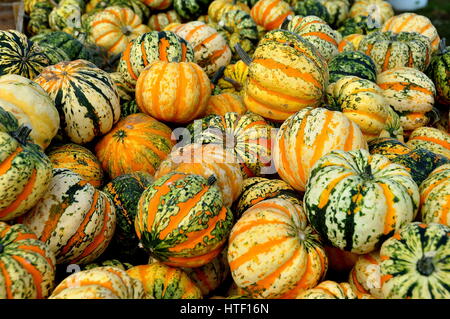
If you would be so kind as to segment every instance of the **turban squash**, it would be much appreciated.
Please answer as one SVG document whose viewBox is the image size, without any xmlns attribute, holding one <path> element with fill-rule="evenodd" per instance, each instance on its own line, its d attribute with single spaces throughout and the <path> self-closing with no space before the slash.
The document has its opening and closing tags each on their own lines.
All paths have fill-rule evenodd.
<svg viewBox="0 0 450 319">
<path fill-rule="evenodd" d="M 414 219 L 418 211 L 419 199 L 419 192 L 418 187 L 411 176 L 403 166 L 390 162 L 386 157 L 379 155 L 371 155 L 365 150 L 358 150 L 346 152 L 338 150 L 330 152 L 317 161 L 312 170 L 306 189 L 304 200 L 306 214 L 313 227 L 327 240 L 334 246 L 344 250 L 359 254 L 368 253 L 376 249 L 386 236 L 390 236 L 396 231 Z"/>
</svg>

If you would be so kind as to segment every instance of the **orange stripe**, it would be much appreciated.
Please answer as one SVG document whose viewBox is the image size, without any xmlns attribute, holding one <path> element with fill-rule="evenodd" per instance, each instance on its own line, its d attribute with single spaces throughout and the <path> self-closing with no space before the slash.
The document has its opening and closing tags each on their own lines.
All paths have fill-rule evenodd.
<svg viewBox="0 0 450 319">
<path fill-rule="evenodd" d="M 134 73 L 133 68 L 131 64 L 130 57 L 130 53 L 133 42 L 130 42 L 125 50 L 123 54 L 122 59 L 126 61 L 127 66 L 127 70 L 128 72 L 134 80 L 138 80 L 138 76 Z"/>
<path fill-rule="evenodd" d="M 52 260 L 47 256 L 45 251 L 41 249 L 37 246 L 23 245 L 19 245 L 18 248 L 19 249 L 30 251 L 34 252 L 38 254 L 47 260 L 48 264 L 51 265 L 52 268 L 55 268 L 55 266 Z"/>
<path fill-rule="evenodd" d="M 325 33 L 321 32 L 306 32 L 308 33 L 304 33 L 300 36 L 304 37 L 309 36 L 315 36 L 323 40 L 332 44 L 337 47 L 338 45 L 338 44 L 335 39 Z"/>
<path fill-rule="evenodd" d="M 2 261 L 0 259 L 0 269 L 2 274 L 5 281 L 6 298 L 9 299 L 13 299 L 14 297 L 11 290 L 12 284 L 13 284 L 10 277 L 5 265 L 4 265 Z"/>
<path fill-rule="evenodd" d="M 205 39 L 199 43 L 194 47 L 194 51 L 199 51 L 197 50 L 203 47 L 208 43 L 210 42 L 218 36 L 218 33 L 213 33 Z"/>
<path fill-rule="evenodd" d="M 100 24 L 105 23 L 111 24 L 117 27 L 118 28 L 119 28 L 121 27 L 112 21 L 110 20 L 102 19 L 104 20 L 99 20 L 92 22 L 91 27 L 94 27 Z"/>
<path fill-rule="evenodd" d="M 304 99 L 296 97 L 291 96 L 283 93 L 271 90 L 263 86 L 253 78 L 248 78 L 249 82 L 256 86 L 257 88 L 270 94 L 287 100 L 304 105 L 308 105 L 308 106 L 316 100 L 314 99 Z"/>
<path fill-rule="evenodd" d="M 387 281 L 393 277 L 392 275 L 384 275 L 382 276 L 381 277 L 381 283 L 382 285 Z"/>
<path fill-rule="evenodd" d="M 247 223 L 244 225 L 235 230 L 231 233 L 229 238 L 229 242 L 233 242 L 234 239 L 239 235 L 251 229 L 251 228 L 263 225 L 274 225 L 272 224 L 279 225 L 284 225 L 287 227 L 291 226 L 290 225 L 284 222 L 275 220 L 269 220 L 271 221 L 265 220 L 254 220 L 254 221 Z"/>
<path fill-rule="evenodd" d="M 175 100 L 173 104 L 176 107 L 172 108 L 174 109 L 174 113 L 173 118 L 177 118 L 176 117 L 178 110 L 183 111 L 187 110 L 186 109 L 185 104 L 185 99 L 184 97 L 187 92 L 186 87 L 186 82 L 184 74 L 184 64 L 179 62 L 178 66 L 178 70 L 177 75 L 178 73 L 177 85 Z"/>
<path fill-rule="evenodd" d="M 141 49 L 142 59 L 144 66 L 147 66 L 148 64 L 147 53 L 145 47 L 145 42 L 142 42 L 140 48 Z"/>
<path fill-rule="evenodd" d="M 309 167 L 313 167 L 314 163 L 321 157 L 324 155 L 325 144 L 329 140 L 330 136 L 334 133 L 330 128 L 330 124 L 332 120 L 335 113 L 330 111 L 325 111 L 325 118 L 323 123 L 319 132 L 316 136 L 313 143 L 316 147 L 313 147 L 313 154 L 310 159 L 309 163 Z"/>
<path fill-rule="evenodd" d="M 168 56 L 167 52 L 169 47 L 170 47 L 170 44 L 168 40 L 164 38 L 163 37 L 160 41 L 159 46 L 159 59 L 162 61 L 167 61 L 168 63 Z"/>
<path fill-rule="evenodd" d="M 284 20 L 285 20 L 287 16 L 292 15 L 293 13 L 292 11 L 288 11 L 288 12 L 283 14 L 279 16 L 274 20 L 269 23 L 264 25 L 265 29 L 268 30 L 272 30 L 276 28 L 279 28 Z"/>
<path fill-rule="evenodd" d="M 450 143 L 446 142 L 446 141 L 431 137 L 423 136 L 416 136 L 409 140 L 421 140 L 437 144 L 449 150 L 450 150 Z"/>
<path fill-rule="evenodd" d="M 354 138 L 354 132 L 356 129 L 355 125 L 350 120 L 350 125 L 349 132 L 344 144 L 344 151 L 348 151 L 352 150 L 353 146 Z"/>
<path fill-rule="evenodd" d="M 169 66 L 169 63 L 164 63 L 161 68 L 162 69 L 158 70 L 159 74 L 158 73 L 157 78 L 152 88 L 150 88 L 151 95 L 152 101 L 152 110 L 159 116 L 161 116 L 161 109 L 159 105 L 159 103 L 160 87 L 162 83 L 162 79 L 168 66 Z"/>
<path fill-rule="evenodd" d="M 20 147 L 18 147 L 15 151 L 8 156 L 1 164 L 0 162 L 0 175 L 2 175 L 6 173 L 11 167 L 13 161 L 18 154 L 24 150 Z"/>
<path fill-rule="evenodd" d="M 389 46 L 385 56 L 384 62 L 382 67 L 382 71 L 389 69 L 389 64 L 391 53 L 391 44 L 389 44 Z"/>
<path fill-rule="evenodd" d="M 383 234 L 387 234 L 393 230 L 395 229 L 396 217 L 396 213 L 395 209 L 393 205 L 394 201 L 394 196 L 387 185 L 385 184 L 381 184 L 382 183 L 379 184 L 383 191 L 386 201 L 387 208 L 384 225 L 384 229 Z"/>
<path fill-rule="evenodd" d="M 195 27 L 188 32 L 184 37 L 185 40 L 189 42 L 190 40 L 191 42 L 191 37 L 193 36 L 195 32 L 204 27 L 206 27 L 205 23 L 200 25 Z"/>
<path fill-rule="evenodd" d="M 403 30 L 403 29 L 407 24 L 410 21 L 414 18 L 415 18 L 416 15 L 415 14 L 411 14 L 411 15 L 407 17 L 404 21 L 395 28 L 392 30 L 396 33 L 398 33 Z"/>
<path fill-rule="evenodd" d="M 259 14 L 258 18 L 262 18 L 262 23 L 263 24 L 265 29 L 267 30 L 266 25 L 266 20 L 269 16 L 271 13 L 272 9 L 280 3 L 280 1 L 272 1 L 267 5 L 262 14 L 262 17 Z M 261 5 L 262 8 L 263 4 L 267 4 L 267 2 L 262 2 Z"/>
<path fill-rule="evenodd" d="M 263 243 L 259 243 L 253 246 L 249 249 L 243 254 L 234 260 L 229 262 L 229 264 L 231 271 L 235 270 L 243 264 L 254 259 L 257 255 L 269 252 L 272 248 L 277 246 L 289 239 L 291 239 L 291 237 L 286 236 L 281 238 L 271 239 Z"/>
<path fill-rule="evenodd" d="M 434 93 L 427 89 L 411 83 L 405 82 L 384 82 L 386 83 L 382 83 L 378 84 L 380 88 L 385 89 L 383 90 L 389 89 L 397 91 L 401 91 L 405 89 L 407 86 L 408 90 L 413 90 L 425 93 L 429 95 L 434 95 L 432 94 Z"/>
<path fill-rule="evenodd" d="M 342 111 L 344 114 L 347 113 L 356 114 L 364 116 L 366 116 L 379 122 L 384 123 L 386 122 L 386 118 L 375 113 L 364 111 L 356 109 L 346 109 Z"/>
<path fill-rule="evenodd" d="M 345 178 L 353 174 L 354 173 L 350 172 L 339 177 L 328 183 L 326 187 L 322 192 L 320 196 L 318 207 L 320 209 L 322 209 L 328 202 L 329 197 L 331 193 L 339 182 L 343 180 Z"/>
<path fill-rule="evenodd" d="M 209 262 L 213 259 L 222 251 L 223 247 L 223 244 L 216 249 L 212 251 L 202 255 L 193 257 L 170 257 L 163 263 L 169 266 L 178 267 L 198 267 L 202 265 L 204 265 Z"/>
<path fill-rule="evenodd" d="M 32 277 L 36 291 L 36 298 L 38 299 L 42 299 L 43 297 L 42 292 L 42 288 L 43 274 L 41 274 L 36 267 L 31 264 L 28 260 L 19 256 L 12 256 L 12 258 L 18 262 Z"/>
<path fill-rule="evenodd" d="M 33 169 L 33 171 L 31 175 L 29 180 L 22 191 L 17 197 L 9 206 L 4 209 L 0 211 L 0 218 L 6 216 L 17 209 L 20 205 L 25 200 L 30 196 L 33 191 L 35 185 L 37 172 L 36 174 L 36 169 Z"/>
<path fill-rule="evenodd" d="M 358 280 L 357 278 L 355 269 L 352 269 L 351 273 L 352 280 L 354 285 L 357 290 L 357 292 L 365 294 L 370 294 L 361 284 Z"/>
<path fill-rule="evenodd" d="M 445 205 L 442 206 L 440 210 L 439 221 L 440 224 L 448 225 L 448 216 L 450 208 L 450 195 L 447 194 L 445 197 Z"/>
</svg>

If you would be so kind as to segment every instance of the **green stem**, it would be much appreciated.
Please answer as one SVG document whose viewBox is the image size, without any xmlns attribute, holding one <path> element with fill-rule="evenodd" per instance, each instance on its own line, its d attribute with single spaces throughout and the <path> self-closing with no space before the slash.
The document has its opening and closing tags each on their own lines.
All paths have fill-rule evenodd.
<svg viewBox="0 0 450 319">
<path fill-rule="evenodd" d="M 11 134 L 17 141 L 23 145 L 25 145 L 32 130 L 29 127 L 25 126 L 20 126 L 18 130 L 14 132 L 11 133 Z"/>
<path fill-rule="evenodd" d="M 239 44 L 237 44 L 234 46 L 235 50 L 239 56 L 246 65 L 250 65 L 252 61 L 251 57 L 245 51 Z"/>
<path fill-rule="evenodd" d="M 214 184 L 217 180 L 216 176 L 214 175 L 212 175 L 208 177 L 207 184 L 210 186 Z"/>
<path fill-rule="evenodd" d="M 211 83 L 214 83 L 212 84 L 216 85 L 218 81 L 223 75 L 225 68 L 225 66 L 221 66 L 217 71 L 212 77 L 211 79 Z"/>
<path fill-rule="evenodd" d="M 446 38 L 442 38 L 439 44 L 439 53 L 442 54 L 443 54 L 447 53 L 446 40 Z"/>
<path fill-rule="evenodd" d="M 228 82 L 232 84 L 236 91 L 241 91 L 243 87 L 242 84 L 237 81 L 233 79 L 228 77 L 224 77 L 223 79 Z"/>
</svg>

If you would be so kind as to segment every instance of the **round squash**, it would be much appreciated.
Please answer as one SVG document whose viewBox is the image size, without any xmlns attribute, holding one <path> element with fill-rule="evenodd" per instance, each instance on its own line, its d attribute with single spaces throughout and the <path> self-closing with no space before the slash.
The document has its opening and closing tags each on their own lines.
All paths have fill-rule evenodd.
<svg viewBox="0 0 450 319">
<path fill-rule="evenodd" d="M 267 33 L 260 41 L 253 56 L 253 60 L 250 64 L 244 90 L 244 102 L 249 110 L 270 120 L 283 121 L 296 112 L 308 106 L 315 107 L 321 103 L 328 80 L 328 69 L 325 61 L 312 44 L 294 33 L 284 30 L 275 30 Z"/>
<path fill-rule="evenodd" d="M 189 144 L 185 146 L 174 150 L 169 155 L 167 159 L 162 162 L 155 174 L 156 179 L 161 177 L 173 171 L 189 174 L 196 174 L 208 178 L 213 174 L 217 179 L 216 184 L 222 192 L 223 200 L 224 205 L 230 207 L 232 203 L 236 200 L 240 193 L 242 188 L 243 178 L 239 164 L 233 153 L 223 148 L 219 145 L 213 144 L 208 144 L 204 145 L 198 144 Z"/>
<path fill-rule="evenodd" d="M 176 123 L 187 123 L 204 115 L 211 92 L 211 86 L 210 81 L 206 73 L 198 64 L 191 62 L 173 62 L 155 61 L 142 71 L 138 79 L 136 86 L 136 101 L 139 108 L 142 112 L 162 121 Z"/>
<path fill-rule="evenodd" d="M 425 36 L 428 38 L 431 44 L 432 51 L 436 51 L 438 49 L 440 38 L 437 31 L 435 27 L 432 23 L 429 18 L 412 12 L 406 12 L 394 16 L 389 19 L 383 24 L 382 28 L 382 32 L 389 31 L 396 33 L 405 32 L 403 31 L 412 32 L 416 32 Z"/>
<path fill-rule="evenodd" d="M 234 225 L 229 238 L 228 259 L 233 280 L 247 295 L 257 299 L 294 298 L 302 290 L 311 288 L 318 284 L 325 274 L 327 269 L 327 258 L 319 238 L 307 224 L 307 219 L 303 212 L 302 206 L 280 198 L 272 198 L 260 202 L 248 209 Z"/>
<path fill-rule="evenodd" d="M 358 299 L 357 295 L 354 292 L 349 284 L 345 282 L 339 283 L 332 281 L 328 280 L 322 282 L 314 288 L 308 289 L 302 292 L 296 296 L 296 299 Z"/>
<path fill-rule="evenodd" d="M 222 93 L 220 94 L 211 96 L 208 101 L 207 107 L 205 113 L 207 115 L 213 114 L 223 116 L 229 112 L 234 112 L 240 115 L 246 114 L 247 110 L 243 102 L 242 98 L 238 95 L 231 93 Z"/>
<path fill-rule="evenodd" d="M 109 55 L 116 55 L 122 53 L 126 48 L 129 42 L 142 34 L 151 31 L 148 27 L 142 23 L 141 19 L 130 8 L 115 6 L 111 6 L 95 14 L 95 15 L 89 22 L 90 36 L 95 44 L 99 47 L 104 48 Z"/>
<path fill-rule="evenodd" d="M 11 226 L 5 223 L 0 221 L 0 299 L 42 299 L 48 297 L 53 289 L 55 276 L 55 258 L 53 252 L 42 242 L 25 226 L 21 224 L 15 224 Z"/>
<path fill-rule="evenodd" d="M 35 43 L 29 40 L 25 34 L 15 30 L 0 30 L 0 75 L 11 74 L 16 74 L 31 79 L 38 75 L 43 69 L 49 65 L 50 61 L 38 44 Z"/>
<path fill-rule="evenodd" d="M 192 21 L 177 27 L 174 32 L 193 46 L 195 61 L 200 67 L 202 67 L 208 76 L 213 75 L 221 66 L 225 66 L 229 64 L 231 60 L 231 51 L 225 39 L 217 31 L 217 30 L 202 22 L 198 21 Z"/>
<path fill-rule="evenodd" d="M 338 45 L 338 50 L 339 52 L 352 51 L 357 51 L 360 43 L 365 36 L 366 35 L 358 34 L 349 34 L 351 35 L 344 36 Z"/>
<path fill-rule="evenodd" d="M 345 51 L 336 55 L 330 60 L 328 65 L 329 71 L 329 82 L 332 83 L 336 82 L 343 77 L 348 76 L 354 76 L 374 82 L 376 82 L 376 66 L 373 61 L 372 58 L 359 51 Z"/>
<path fill-rule="evenodd" d="M 327 9 L 329 13 L 330 17 L 330 21 L 329 22 L 331 26 L 335 29 L 337 29 L 345 20 L 348 16 L 350 7 L 350 3 L 349 0 L 319 0 Z"/>
<path fill-rule="evenodd" d="M 366 35 L 379 30 L 381 25 L 374 21 L 372 17 L 364 16 L 358 16 L 346 19 L 343 23 L 341 27 L 336 30 L 345 38 L 346 36 L 358 34 L 361 35 Z M 358 45 L 355 45 L 355 49 L 357 49 Z M 358 39 L 364 38 L 363 36 Z M 354 43 L 357 44 L 358 40 Z"/>
<path fill-rule="evenodd" d="M 149 299 L 201 299 L 202 295 L 201 291 L 185 272 L 180 269 L 168 266 L 158 262 L 147 265 L 139 265 L 127 270 L 127 274 L 132 278 L 141 282 L 144 288 L 146 294 Z"/>
<path fill-rule="evenodd" d="M 246 79 L 248 75 L 248 67 L 241 59 L 235 63 L 227 65 L 224 70 L 223 75 L 217 82 L 217 86 L 222 93 L 233 93 L 242 96 L 244 91 L 243 90 Z"/>
<path fill-rule="evenodd" d="M 432 110 L 435 101 L 434 97 L 436 93 L 435 87 L 432 81 L 423 73 L 417 69 L 405 67 L 398 67 L 400 68 L 391 69 L 381 73 L 377 76 L 377 84 L 382 90 L 387 101 L 400 116 L 402 128 L 409 131 L 425 125 L 429 122 L 429 118 L 426 113 Z"/>
<path fill-rule="evenodd" d="M 152 15 L 149 20 L 148 25 L 151 29 L 152 30 L 159 31 L 163 31 L 164 28 L 173 23 L 181 23 L 181 19 L 175 10 L 170 10 L 166 12 L 162 12 L 155 14 Z"/>
<path fill-rule="evenodd" d="M 367 149 L 367 144 L 366 140 L 357 124 L 348 119 L 343 113 L 335 111 L 331 111 L 324 108 L 310 108 L 308 107 L 289 117 L 281 126 L 275 141 L 273 158 L 276 169 L 281 178 L 298 191 L 305 191 L 305 187 L 313 166 L 321 157 L 333 150 L 342 150 L 346 151 L 362 149 Z"/>
<path fill-rule="evenodd" d="M 415 222 L 407 225 L 382 244 L 380 252 L 381 263 L 380 266 L 382 286 L 382 292 L 385 298 L 390 299 L 403 299 L 407 298 L 418 299 L 450 299 L 450 292 L 448 288 L 448 264 L 450 248 L 450 228 L 444 225 L 435 223 L 425 224 Z"/>
<path fill-rule="evenodd" d="M 26 214 L 19 218 L 19 222 L 22 223 L 35 233 L 55 254 L 57 264 L 67 264 L 72 263 L 87 264 L 93 261 L 103 253 L 111 240 L 115 229 L 116 217 L 114 204 L 104 193 L 98 190 L 88 183 L 82 180 L 81 176 L 67 169 L 55 168 L 53 172 L 53 177 L 49 184 L 48 190 L 35 206 Z"/>
<path fill-rule="evenodd" d="M 187 21 L 192 21 L 197 19 L 201 14 L 206 14 L 209 5 L 211 1 L 209 0 L 173 0 L 173 6 L 175 10 L 181 18 Z"/>
<path fill-rule="evenodd" d="M 358 297 L 369 294 L 375 298 L 383 299 L 383 295 L 381 289 L 380 258 L 379 251 L 375 251 L 368 254 L 360 255 L 350 273 L 348 281 L 353 290 L 357 295 Z"/>
<path fill-rule="evenodd" d="M 131 41 L 121 56 L 117 69 L 122 75 L 124 81 L 134 88 L 140 74 L 145 67 L 155 61 L 176 62 L 192 62 L 194 59 L 194 52 L 191 45 L 171 31 L 152 31 L 144 34 Z"/>
<path fill-rule="evenodd" d="M 145 0 L 141 1 L 143 2 L 149 7 L 156 10 L 164 10 L 168 8 L 172 5 L 172 0 Z"/>
<path fill-rule="evenodd" d="M 95 152 L 105 172 L 112 178 L 125 174 L 137 171 L 144 171 L 153 175 L 162 161 L 167 157 L 173 147 L 174 143 L 171 139 L 172 130 L 164 124 L 143 113 L 136 113 L 128 116 L 115 125 L 111 131 L 99 140 L 95 147 Z"/>
<path fill-rule="evenodd" d="M 338 37 L 335 31 L 323 20 L 315 16 L 309 16 L 305 17 L 299 16 L 291 16 L 286 19 L 281 28 L 284 28 L 297 34 L 308 41 L 313 45 L 326 61 L 328 61 L 334 57 L 338 52 Z"/>
<path fill-rule="evenodd" d="M 70 143 L 53 148 L 48 152 L 48 156 L 54 168 L 63 168 L 68 169 L 80 175 L 82 179 L 95 187 L 100 187 L 103 182 L 103 171 L 100 162 L 90 150 L 82 146 L 76 144 Z"/>
<path fill-rule="evenodd" d="M 55 65 L 45 68 L 39 76 L 33 80 L 40 85 L 49 95 L 53 99 L 62 119 L 61 125 L 67 135 L 72 142 L 79 144 L 83 144 L 92 141 L 96 136 L 100 136 L 110 131 L 112 127 L 120 118 L 120 102 L 116 87 L 108 73 L 102 70 L 92 63 L 85 60 L 74 60 L 76 61 L 62 62 Z"/>
<path fill-rule="evenodd" d="M 394 11 L 391 4 L 387 1 L 381 0 L 356 0 L 351 7 L 349 13 L 349 17 L 355 17 L 366 16 L 370 18 L 371 23 L 380 27 L 389 19 L 395 15 Z"/>
<path fill-rule="evenodd" d="M 0 106 L 7 111 L 12 113 L 17 119 L 20 125 L 25 125 L 32 129 L 30 135 L 34 142 L 44 149 L 49 145 L 58 132 L 60 124 L 60 116 L 54 102 L 44 90 L 41 86 L 30 80 L 22 76 L 10 74 L 6 75 L 0 77 Z"/>
<path fill-rule="evenodd" d="M 60 0 L 50 13 L 48 17 L 49 25 L 53 31 L 63 31 L 76 36 L 78 35 L 82 27 L 82 22 L 81 18 L 84 5 L 84 1 L 80 0 Z"/>
<path fill-rule="evenodd" d="M 421 221 L 427 224 L 432 223 L 439 223 L 450 227 L 450 177 L 450 164 L 444 164 L 433 170 L 425 180 L 421 183 L 419 188 L 421 201 L 421 206 L 420 211 Z"/>
<path fill-rule="evenodd" d="M 255 22 L 259 25 L 264 27 L 264 29 L 270 31 L 279 28 L 287 16 L 295 14 L 294 13 L 288 3 L 281 0 L 260 0 L 251 8 L 251 16 Z"/>
<path fill-rule="evenodd" d="M 42 196 L 46 193 L 51 176 L 51 172 L 52 166 L 50 161 L 39 146 L 29 141 L 30 129 L 24 126 L 19 127 L 17 121 L 12 114 L 6 111 L 0 106 L 0 221 L 6 221 L 11 220 L 25 213 L 35 205 Z"/>
<path fill-rule="evenodd" d="M 49 299 L 146 299 L 145 291 L 141 282 L 131 277 L 123 270 L 119 268 L 110 266 L 103 266 L 77 272 L 64 279 L 55 289 Z"/>
<path fill-rule="evenodd" d="M 217 179 L 213 176 L 207 179 L 199 175 L 172 172 L 158 179 L 143 192 L 138 205 L 138 212 L 135 219 L 135 227 L 137 235 L 145 249 L 149 251 L 151 256 L 170 266 L 181 267 L 199 267 L 209 262 L 221 252 L 230 232 L 233 221 L 233 214 L 223 203 L 223 199 L 220 189 L 214 184 Z"/>
<path fill-rule="evenodd" d="M 290 3 L 292 7 L 295 15 L 306 17 L 304 16 L 314 16 L 318 17 L 323 20 L 330 25 L 331 18 L 327 8 L 318 0 L 303 0 L 301 1 L 296 1 L 295 4 Z"/>
<path fill-rule="evenodd" d="M 214 0 L 209 4 L 208 11 L 208 18 L 211 20 L 208 22 L 217 23 L 225 15 L 230 11 L 241 10 L 247 13 L 250 13 L 250 8 L 244 2 L 235 0 Z"/>
<path fill-rule="evenodd" d="M 446 105 L 450 105 L 450 47 L 446 46 L 445 38 L 439 43 L 439 50 L 432 56 L 431 61 L 426 73 L 430 78 L 436 86 L 437 96 L 437 101 L 442 104 Z M 448 130 L 450 133 L 450 128 Z"/>
<path fill-rule="evenodd" d="M 413 149 L 424 148 L 437 154 L 442 155 L 450 159 L 450 134 L 444 131 L 431 127 L 419 127 L 412 131 L 406 144 Z"/>
<path fill-rule="evenodd" d="M 330 152 L 317 161 L 312 170 L 306 189 L 304 200 L 304 207 L 309 220 L 314 228 L 335 247 L 358 254 L 364 254 L 374 251 L 383 240 L 414 219 L 418 211 L 419 199 L 419 193 L 418 186 L 405 168 L 400 165 L 390 162 L 386 157 L 379 155 L 371 155 L 365 150 L 358 150 L 346 152 L 338 150 Z"/>
</svg>

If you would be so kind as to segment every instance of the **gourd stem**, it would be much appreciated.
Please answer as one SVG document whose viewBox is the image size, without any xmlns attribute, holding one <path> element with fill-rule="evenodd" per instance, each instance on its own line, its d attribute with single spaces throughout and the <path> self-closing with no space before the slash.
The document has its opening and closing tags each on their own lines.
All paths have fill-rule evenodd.
<svg viewBox="0 0 450 319">
<path fill-rule="evenodd" d="M 443 54 L 447 53 L 446 40 L 446 38 L 442 38 L 439 44 L 439 51 L 442 55 Z"/>
<path fill-rule="evenodd" d="M 434 272 L 435 268 L 433 263 L 433 259 L 430 257 L 426 257 L 424 256 L 418 261 L 417 266 L 417 270 L 421 275 L 425 276 L 429 276 Z"/>
<path fill-rule="evenodd" d="M 280 29 L 287 30 L 287 27 L 289 23 L 292 19 L 292 18 L 290 15 L 286 17 L 282 23 L 280 27 Z"/>
<path fill-rule="evenodd" d="M 251 57 L 245 51 L 239 44 L 237 44 L 234 46 L 235 50 L 239 56 L 246 65 L 250 65 L 252 61 Z"/>
<path fill-rule="evenodd" d="M 211 83 L 215 85 L 216 83 L 217 85 L 218 80 L 222 77 L 225 69 L 225 66 L 221 66 L 212 77 L 211 79 Z"/>
<path fill-rule="evenodd" d="M 242 84 L 237 81 L 233 79 L 228 77 L 224 77 L 223 79 L 228 82 L 232 84 L 236 91 L 238 91 L 242 90 L 243 87 Z"/>
<path fill-rule="evenodd" d="M 32 130 L 29 127 L 25 126 L 20 126 L 18 130 L 14 132 L 11 133 L 11 137 L 12 135 L 17 141 L 23 145 L 27 144 L 27 140 Z"/>
<path fill-rule="evenodd" d="M 207 184 L 210 186 L 214 184 L 217 180 L 216 176 L 214 175 L 212 175 L 208 177 Z"/>
<path fill-rule="evenodd" d="M 1 243 L 0 245 L 0 254 L 3 253 L 4 249 L 4 247 Z"/>
<path fill-rule="evenodd" d="M 373 178 L 371 166 L 370 164 L 367 164 L 365 168 L 365 170 L 362 175 L 364 179 L 371 179 Z"/>
</svg>

